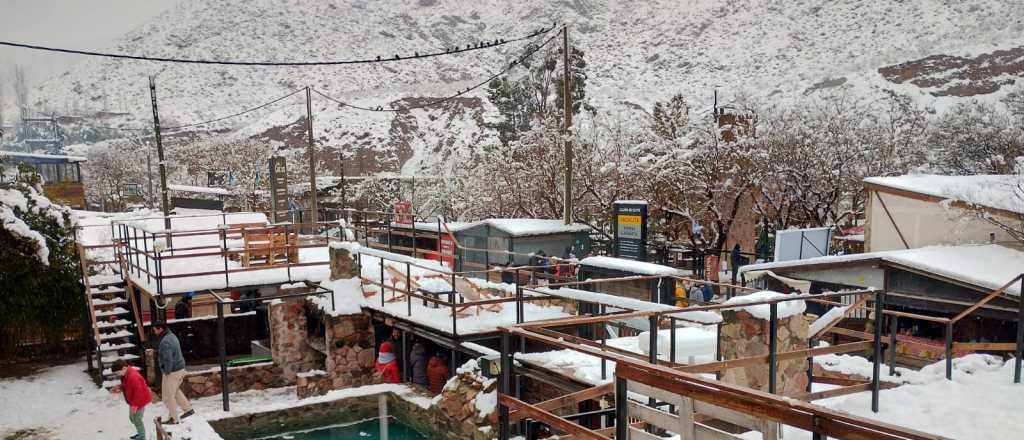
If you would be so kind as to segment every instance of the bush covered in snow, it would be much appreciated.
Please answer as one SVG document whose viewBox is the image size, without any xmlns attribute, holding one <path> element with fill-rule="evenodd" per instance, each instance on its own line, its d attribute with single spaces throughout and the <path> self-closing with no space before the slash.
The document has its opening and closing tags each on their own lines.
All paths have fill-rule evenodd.
<svg viewBox="0 0 1024 440">
<path fill-rule="evenodd" d="M 28 337 L 42 337 L 43 346 L 56 347 L 62 343 L 64 334 L 70 329 L 77 329 L 82 315 L 83 296 L 77 269 L 78 257 L 74 241 L 73 218 L 70 209 L 52 203 L 42 193 L 40 177 L 29 168 L 16 169 L 0 162 L 0 172 L 6 177 L 0 187 L 0 293 L 0 358 L 8 358 L 18 355 L 13 348 Z"/>
</svg>

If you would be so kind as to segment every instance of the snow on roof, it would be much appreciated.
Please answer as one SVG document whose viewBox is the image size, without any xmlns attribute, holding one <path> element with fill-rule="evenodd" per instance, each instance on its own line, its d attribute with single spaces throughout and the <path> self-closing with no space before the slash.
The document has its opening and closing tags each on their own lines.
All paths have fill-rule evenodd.
<svg viewBox="0 0 1024 440">
<path fill-rule="evenodd" d="M 865 179 L 865 183 L 947 199 L 960 201 L 970 204 L 1020 213 L 1024 213 L 1024 191 L 1020 186 L 1022 177 L 1015 175 L 982 175 L 960 176 L 926 175 L 906 175 L 889 177 L 873 177 Z"/>
<path fill-rule="evenodd" d="M 0 151 L 0 156 L 5 156 L 27 158 L 50 159 L 66 160 L 70 162 L 83 162 L 87 161 L 87 158 L 79 156 L 56 155 L 44 154 L 27 153 L 7 151 Z"/>
<path fill-rule="evenodd" d="M 479 224 L 481 222 L 459 222 L 446 222 L 441 225 L 441 230 L 445 232 L 445 226 L 449 232 L 456 232 L 473 227 Z M 415 229 L 432 232 L 438 232 L 438 223 L 436 222 L 415 222 Z M 405 223 L 392 222 L 392 228 L 401 228 L 412 229 L 413 224 Z"/>
<path fill-rule="evenodd" d="M 756 264 L 744 266 L 740 269 L 741 273 L 746 272 L 787 268 L 797 269 L 803 266 L 854 263 L 878 260 L 900 265 L 970 284 L 986 289 L 996 290 L 1024 271 L 1024 252 L 997 244 L 977 245 L 933 246 L 907 250 L 885 251 L 869 253 L 821 257 L 792 261 Z M 1014 284 L 1007 289 L 1006 293 L 1020 296 L 1020 285 Z"/>
<path fill-rule="evenodd" d="M 558 289 L 553 289 L 545 287 L 541 287 L 534 290 L 548 295 L 576 300 L 601 304 L 634 311 L 661 311 L 676 310 L 677 308 L 673 306 L 608 294 L 588 291 L 563 287 Z"/>
<path fill-rule="evenodd" d="M 789 297 L 794 295 L 790 295 L 771 291 L 761 291 L 739 296 L 735 296 L 726 301 L 724 305 L 734 306 Z M 806 303 L 802 300 L 791 300 L 777 303 L 777 318 L 782 319 L 801 314 L 806 310 Z M 741 309 L 746 311 L 756 318 L 766 320 L 771 319 L 770 304 L 759 304 L 749 306 L 741 307 Z"/>
<path fill-rule="evenodd" d="M 541 235 L 577 232 L 588 232 L 592 229 L 588 225 L 576 223 L 567 225 L 561 220 L 543 219 L 488 219 L 484 221 L 492 227 L 496 228 L 513 236 L 520 236 Z"/>
<path fill-rule="evenodd" d="M 230 191 L 226 189 L 199 186 L 195 186 L 172 184 L 168 184 L 167 187 L 170 190 L 216 195 L 230 195 Z"/>
<path fill-rule="evenodd" d="M 617 200 L 613 203 L 616 204 L 638 204 L 647 205 L 648 203 L 647 201 L 643 200 Z"/>
<path fill-rule="evenodd" d="M 662 265 L 625 259 L 605 256 L 593 256 L 584 258 L 580 262 L 581 265 L 616 270 L 623 272 L 645 275 L 661 275 L 666 276 L 683 274 L 680 270 L 670 267 Z"/>
</svg>

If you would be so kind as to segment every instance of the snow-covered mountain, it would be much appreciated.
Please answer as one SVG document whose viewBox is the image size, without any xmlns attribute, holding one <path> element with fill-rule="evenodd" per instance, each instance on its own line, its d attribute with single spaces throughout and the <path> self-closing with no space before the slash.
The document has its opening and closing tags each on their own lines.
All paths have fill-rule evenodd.
<svg viewBox="0 0 1024 440">
<path fill-rule="evenodd" d="M 556 22 L 570 24 L 570 39 L 587 54 L 590 103 L 603 111 L 649 106 L 680 91 L 693 102 L 710 105 L 714 88 L 725 98 L 742 93 L 767 101 L 783 101 L 836 88 L 870 99 L 890 88 L 941 108 L 967 95 L 996 100 L 1024 73 L 1024 2 L 1017 0 L 665 0 L 630 1 L 608 0 L 421 0 L 415 1 L 319 0 L 261 0 L 251 1 L 192 0 L 181 3 L 122 38 L 110 51 L 170 57 L 240 60 L 298 61 L 390 57 L 523 35 Z M 309 85 L 327 94 L 367 107 L 386 106 L 391 102 L 449 95 L 497 71 L 522 52 L 524 43 L 456 55 L 396 63 L 323 67 L 259 67 L 209 66 L 88 59 L 68 72 L 43 83 L 33 95 L 44 109 L 125 110 L 134 115 L 125 126 L 147 126 L 150 118 L 147 76 L 156 74 L 163 124 L 178 125 L 233 113 Z M 315 128 L 325 150 L 323 161 L 338 154 L 331 149 L 345 146 L 353 157 L 363 156 L 366 169 L 413 172 L 470 158 L 476 148 L 496 140 L 493 131 L 482 127 L 498 117 L 481 89 L 435 110 L 417 110 L 395 114 L 360 112 L 315 98 Z M 296 142 L 278 128 L 297 123 L 306 115 L 302 93 L 268 109 L 208 127 Z M 372 156 L 388 158 L 376 167 L 365 164 Z"/>
</svg>

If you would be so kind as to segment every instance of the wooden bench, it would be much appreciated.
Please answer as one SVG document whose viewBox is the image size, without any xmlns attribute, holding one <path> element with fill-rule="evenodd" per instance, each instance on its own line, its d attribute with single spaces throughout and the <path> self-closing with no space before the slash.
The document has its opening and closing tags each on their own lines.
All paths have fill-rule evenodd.
<svg viewBox="0 0 1024 440">
<path fill-rule="evenodd" d="M 273 265 L 283 263 L 295 263 L 299 262 L 298 253 L 298 234 L 282 226 L 264 226 L 260 228 L 246 229 L 242 230 L 243 245 L 242 260 L 243 267 L 249 267 L 253 265 Z"/>
</svg>

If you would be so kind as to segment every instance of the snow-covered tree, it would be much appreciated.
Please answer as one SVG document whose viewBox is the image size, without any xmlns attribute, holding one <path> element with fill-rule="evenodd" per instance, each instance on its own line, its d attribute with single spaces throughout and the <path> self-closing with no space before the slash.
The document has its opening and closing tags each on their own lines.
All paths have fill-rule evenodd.
<svg viewBox="0 0 1024 440">
<path fill-rule="evenodd" d="M 52 204 L 42 193 L 41 180 L 32 168 L 23 166 L 16 169 L 0 161 L 0 173 L 4 173 L 6 183 L 0 185 L 0 268 L 0 333 L 0 358 L 14 357 L 18 340 L 27 336 L 42 336 L 46 344 L 62 344 L 65 332 L 76 327 L 82 314 L 83 298 L 77 271 L 77 251 L 74 242 L 74 221 L 68 208 Z"/>
</svg>

